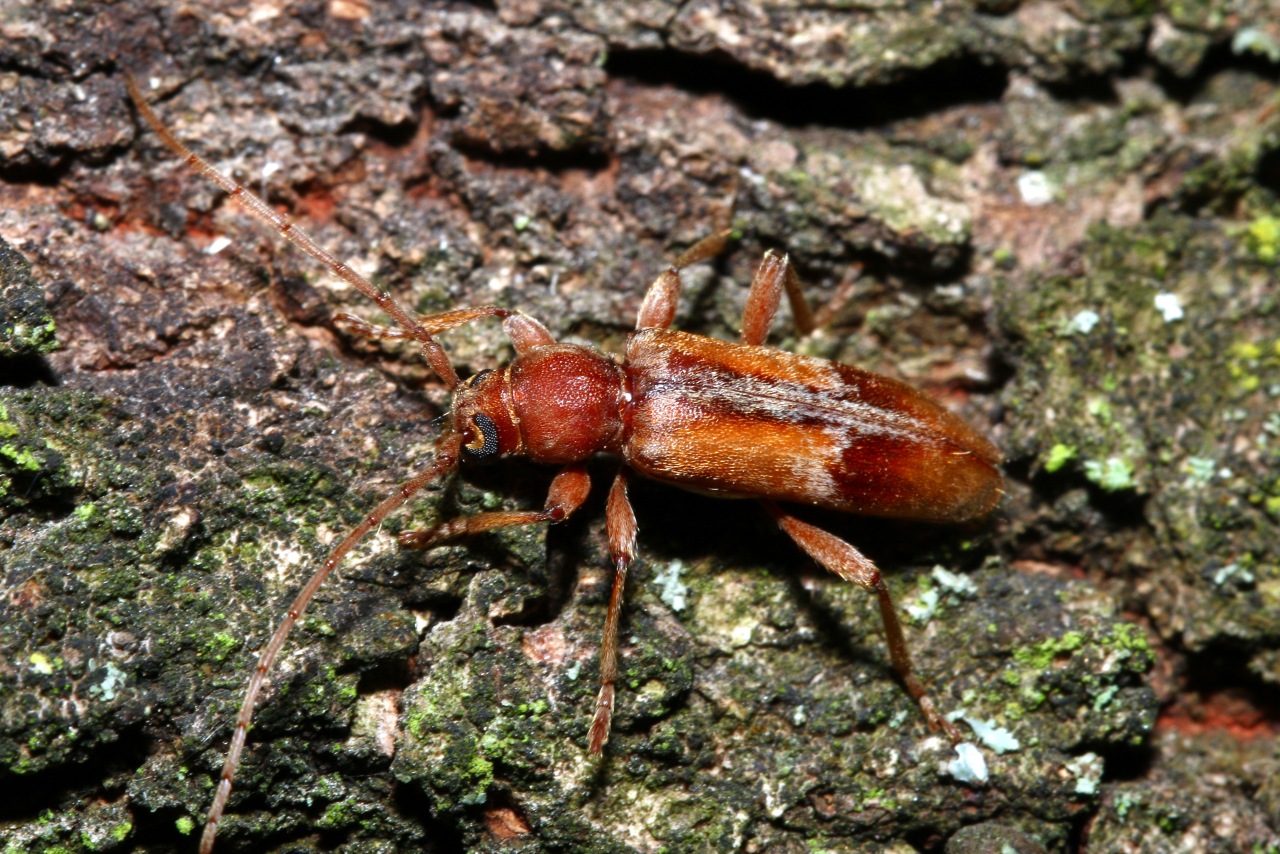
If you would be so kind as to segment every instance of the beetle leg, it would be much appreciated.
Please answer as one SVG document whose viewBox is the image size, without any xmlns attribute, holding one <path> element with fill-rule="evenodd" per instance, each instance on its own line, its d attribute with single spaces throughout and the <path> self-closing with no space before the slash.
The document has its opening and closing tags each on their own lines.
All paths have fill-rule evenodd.
<svg viewBox="0 0 1280 854">
<path fill-rule="evenodd" d="M 679 256 L 674 265 L 678 270 L 709 259 L 720 253 L 733 233 L 732 229 L 725 229 L 701 239 Z"/>
<path fill-rule="evenodd" d="M 403 532 L 398 539 L 401 546 L 413 548 L 430 548 L 452 539 L 498 529 L 545 522 L 560 522 L 567 518 L 583 504 L 590 490 L 589 474 L 584 463 L 574 463 L 563 468 L 553 479 L 543 511 L 504 511 L 490 512 L 449 520 L 425 530 Z"/>
<path fill-rule="evenodd" d="M 554 338 L 542 323 L 522 313 L 513 312 L 504 318 L 503 327 L 504 331 L 511 340 L 517 355 L 523 354 L 537 346 L 549 345 L 556 343 Z"/>
<path fill-rule="evenodd" d="M 862 268 L 860 263 L 853 264 L 828 302 L 813 312 L 803 294 L 801 284 L 788 256 L 769 250 L 762 261 L 748 294 L 740 340 L 746 344 L 759 345 L 764 344 L 780 301 L 780 291 L 785 289 L 797 331 L 805 336 L 830 325 L 840 311 L 852 297 Z"/>
<path fill-rule="evenodd" d="M 634 558 L 637 527 L 634 511 L 627 495 L 627 469 L 621 469 L 615 479 L 608 497 L 606 512 L 606 527 L 610 550 L 615 569 L 613 585 L 601 644 L 600 663 L 600 687 L 589 737 L 589 754 L 599 755 L 609 737 L 614 704 L 619 626 L 626 581 L 629 566 Z"/>
<path fill-rule="evenodd" d="M 752 345 L 763 345 L 773 322 L 784 288 L 788 297 L 796 327 L 802 335 L 809 335 L 815 328 L 814 317 L 802 292 L 798 277 L 787 255 L 781 255 L 773 250 L 767 250 L 751 285 L 746 302 L 740 339 L 742 343 Z"/>
<path fill-rule="evenodd" d="M 678 257 L 674 264 L 658 276 L 647 291 L 638 314 L 636 329 L 669 328 L 673 321 L 683 283 L 681 273 L 684 268 L 708 259 L 721 252 L 733 232 L 729 230 L 724 230 L 700 240 Z"/>
<path fill-rule="evenodd" d="M 812 314 L 812 329 L 824 329 L 830 326 L 847 303 L 853 298 L 863 267 L 862 262 L 853 262 L 828 301 Z M 792 301 L 793 312 L 795 312 L 795 297 Z M 800 313 L 796 312 L 797 318 Z"/>
<path fill-rule="evenodd" d="M 914 674 L 906 640 L 887 586 L 875 564 L 846 542 L 787 513 L 771 501 L 763 503 L 781 527 L 799 547 L 819 563 L 842 578 L 876 593 L 893 665 L 911 696 L 915 699 L 932 730 L 945 732 L 954 744 L 963 740 L 959 729 L 939 713 L 923 685 Z"/>
<path fill-rule="evenodd" d="M 745 307 L 740 338 L 742 344 L 757 345 L 764 344 L 778 308 L 784 281 L 794 281 L 796 277 L 787 255 L 778 253 L 771 249 L 765 253 L 750 287 Z"/>
</svg>

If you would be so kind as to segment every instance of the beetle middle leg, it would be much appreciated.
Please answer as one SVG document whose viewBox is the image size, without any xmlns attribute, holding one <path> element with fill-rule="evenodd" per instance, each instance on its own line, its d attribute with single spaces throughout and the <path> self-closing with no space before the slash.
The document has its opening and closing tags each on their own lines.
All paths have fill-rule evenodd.
<svg viewBox="0 0 1280 854">
<path fill-rule="evenodd" d="M 765 506 L 785 533 L 805 552 L 817 562 L 842 578 L 874 592 L 877 596 L 892 663 L 908 692 L 917 703 L 933 731 L 944 731 L 954 745 L 963 740 L 958 728 L 940 714 L 924 686 L 915 675 L 905 637 L 889 591 L 880 572 L 874 563 L 845 541 L 790 514 L 772 502 L 766 501 Z"/>
<path fill-rule="evenodd" d="M 815 330 L 814 317 L 802 293 L 798 277 L 788 255 L 769 250 L 765 254 L 750 287 L 744 312 L 740 339 L 742 343 L 752 345 L 764 344 L 776 313 L 783 289 L 787 294 L 796 326 L 801 335 L 808 335 Z"/>
<path fill-rule="evenodd" d="M 673 322 L 680 292 L 683 286 L 682 271 L 688 266 L 708 259 L 720 253 L 732 234 L 732 230 L 725 230 L 701 239 L 686 251 L 666 270 L 661 273 L 650 286 L 645 295 L 638 313 L 636 329 L 659 328 L 669 328 Z"/>
<path fill-rule="evenodd" d="M 589 754 L 596 755 L 601 753 L 610 733 L 617 672 L 617 651 L 619 627 L 628 569 L 634 558 L 637 527 L 635 515 L 627 493 L 627 469 L 619 471 L 611 488 L 606 507 L 606 528 L 611 556 L 615 569 L 614 578 L 601 646 L 600 663 L 600 689 L 589 736 Z"/>
</svg>

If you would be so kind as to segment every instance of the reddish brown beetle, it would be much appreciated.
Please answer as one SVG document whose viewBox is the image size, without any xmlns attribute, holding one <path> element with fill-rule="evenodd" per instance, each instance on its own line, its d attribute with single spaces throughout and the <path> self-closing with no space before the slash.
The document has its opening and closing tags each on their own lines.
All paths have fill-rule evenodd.
<svg viewBox="0 0 1280 854">
<path fill-rule="evenodd" d="M 935 522 L 962 522 L 989 513 L 1002 495 L 999 451 L 961 419 L 901 382 L 831 361 L 799 356 L 762 346 L 785 289 L 803 327 L 809 316 L 788 258 L 767 252 L 750 287 L 739 344 L 671 330 L 684 268 L 718 253 L 729 235 L 717 234 L 696 244 L 655 280 L 644 299 L 621 361 L 584 346 L 557 343 L 542 323 L 498 306 L 480 306 L 417 318 L 319 246 L 283 216 L 194 154 L 162 125 L 131 78 L 126 85 L 139 112 L 168 146 L 252 213 L 377 303 L 400 327 L 385 329 L 343 314 L 345 323 L 362 334 L 412 340 L 452 392 L 452 418 L 429 465 L 382 502 L 339 544 L 301 590 L 264 650 L 249 682 L 202 839 L 201 852 L 210 852 L 246 738 L 256 699 L 292 627 L 323 582 L 361 538 L 426 485 L 466 461 L 517 455 L 558 467 L 543 511 L 483 513 L 400 535 L 402 545 L 421 548 L 492 529 L 564 520 L 582 505 L 590 489 L 585 460 L 602 453 L 619 457 L 623 464 L 608 495 L 605 523 L 615 576 L 601 645 L 600 688 L 587 746 L 598 755 L 608 739 L 614 701 L 619 620 L 626 575 L 635 552 L 636 522 L 627 493 L 629 473 L 721 497 L 761 499 L 780 526 L 804 552 L 836 574 L 877 594 L 893 665 L 932 728 L 959 742 L 959 732 L 937 710 L 915 674 L 890 594 L 874 564 L 846 542 L 795 517 L 778 501 L 861 514 Z M 517 354 L 511 364 L 460 381 L 435 335 L 487 316 L 500 318 Z"/>
</svg>

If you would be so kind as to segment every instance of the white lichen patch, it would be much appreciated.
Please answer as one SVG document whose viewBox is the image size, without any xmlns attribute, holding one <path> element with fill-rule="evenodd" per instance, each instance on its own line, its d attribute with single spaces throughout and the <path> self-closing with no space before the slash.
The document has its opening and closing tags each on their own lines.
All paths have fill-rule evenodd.
<svg viewBox="0 0 1280 854">
<path fill-rule="evenodd" d="M 1064 769 L 1076 779 L 1074 791 L 1078 794 L 1089 795 L 1096 794 L 1104 772 L 1104 760 L 1095 753 L 1089 752 L 1078 757 L 1067 764 Z"/>
<path fill-rule="evenodd" d="M 1054 187 L 1047 175 L 1043 171 L 1035 170 L 1023 173 L 1017 180 L 1017 187 L 1023 203 L 1029 206 L 1041 206 L 1049 204 L 1054 198 Z"/>
<path fill-rule="evenodd" d="M 968 742 L 963 742 L 955 747 L 957 758 L 947 763 L 945 771 L 960 782 L 971 785 L 983 785 L 989 780 L 989 774 L 985 759 L 976 746 Z"/>
<path fill-rule="evenodd" d="M 114 701 L 119 691 L 124 685 L 127 679 L 125 672 L 120 669 L 112 662 L 108 662 L 104 668 L 105 673 L 102 680 L 88 687 L 88 694 L 107 702 Z"/>
<path fill-rule="evenodd" d="M 1021 744 L 1011 731 L 999 726 L 994 720 L 983 720 L 967 714 L 965 710 L 961 709 L 951 713 L 947 716 L 950 721 L 963 720 L 971 728 L 979 741 L 998 755 L 1017 750 L 1021 748 Z"/>
<path fill-rule="evenodd" d="M 914 623 L 921 625 L 927 624 L 935 614 L 940 603 L 940 595 L 937 589 L 932 587 L 921 592 L 915 603 L 905 603 L 905 609 Z"/>
<path fill-rule="evenodd" d="M 952 572 L 940 565 L 936 565 L 931 571 L 931 576 L 944 591 L 953 593 L 958 596 L 969 597 L 977 593 L 976 583 L 969 577 Z"/>
<path fill-rule="evenodd" d="M 688 604 L 688 587 L 681 580 L 681 576 L 687 569 L 681 561 L 673 560 L 655 575 L 654 579 L 658 586 L 659 596 L 666 605 L 676 612 L 684 611 Z"/>
<path fill-rule="evenodd" d="M 1162 292 L 1155 295 L 1153 302 L 1156 309 L 1162 316 L 1167 324 L 1184 318 L 1184 312 L 1178 295 L 1170 292 Z"/>
<path fill-rule="evenodd" d="M 1064 326 L 1062 334 L 1069 335 L 1079 334 L 1088 335 L 1100 321 L 1100 316 L 1097 312 L 1090 309 L 1084 309 L 1076 313 Z"/>
</svg>

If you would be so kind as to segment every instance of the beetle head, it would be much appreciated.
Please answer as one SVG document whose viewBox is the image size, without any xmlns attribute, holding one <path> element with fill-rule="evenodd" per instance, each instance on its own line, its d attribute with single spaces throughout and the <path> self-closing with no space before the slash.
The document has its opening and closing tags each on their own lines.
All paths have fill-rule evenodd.
<svg viewBox="0 0 1280 854">
<path fill-rule="evenodd" d="M 512 410 L 506 372 L 499 370 L 483 370 L 462 383 L 453 391 L 452 414 L 454 429 L 462 438 L 464 459 L 481 460 L 522 452 L 520 434 Z"/>
</svg>

